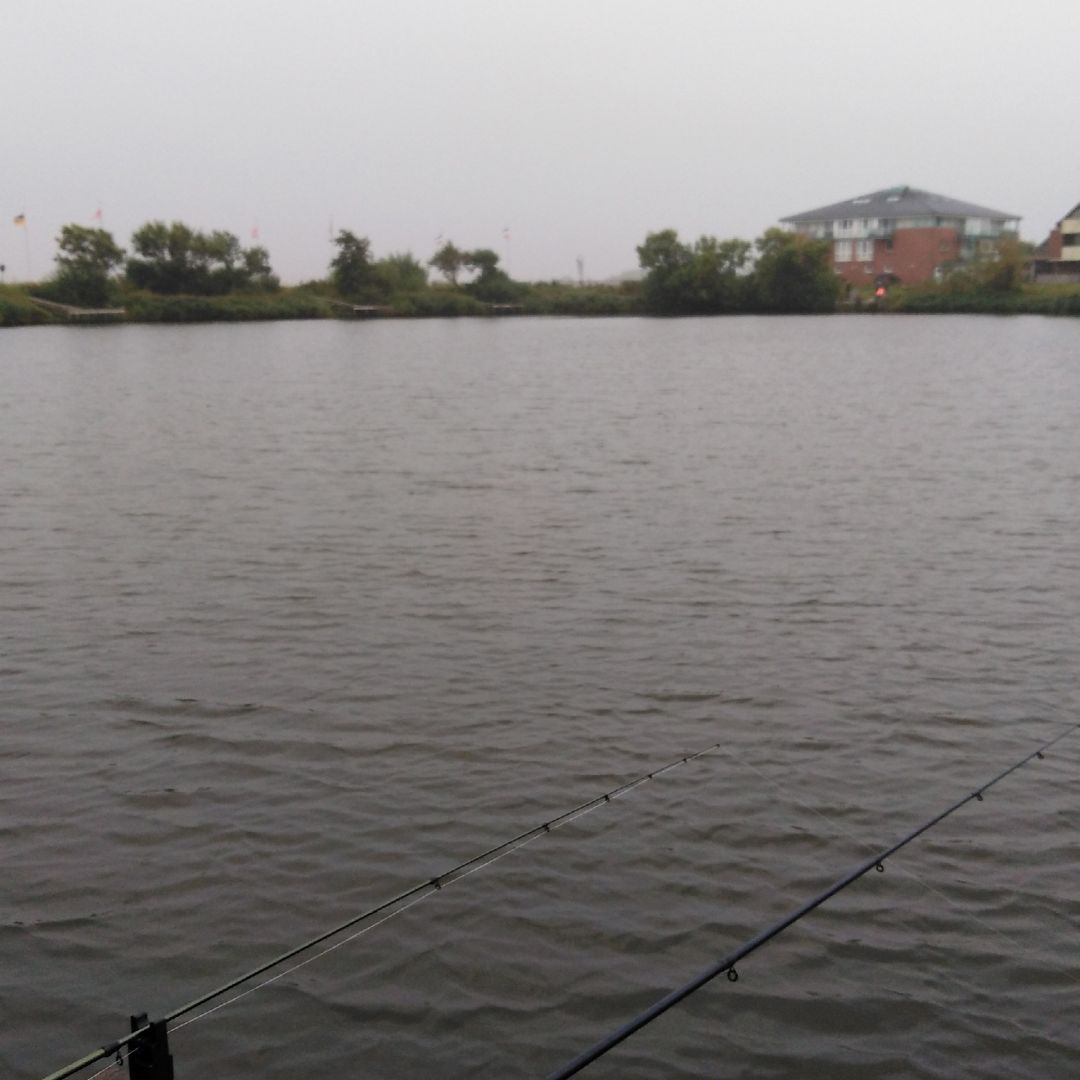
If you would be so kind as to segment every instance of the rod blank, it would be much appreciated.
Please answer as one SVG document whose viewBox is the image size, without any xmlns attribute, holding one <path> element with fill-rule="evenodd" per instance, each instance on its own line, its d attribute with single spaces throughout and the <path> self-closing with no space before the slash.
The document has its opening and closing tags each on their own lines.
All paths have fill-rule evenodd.
<svg viewBox="0 0 1080 1080">
<path fill-rule="evenodd" d="M 712 964 L 692 979 L 670 992 L 631 1020 L 625 1023 L 559 1069 L 549 1074 L 545 1080 L 565 1080 L 577 1073 L 680 1002 L 724 972 L 735 973 L 735 964 L 758 949 L 874 868 L 882 869 L 886 859 L 972 800 L 982 801 L 984 792 L 1035 758 L 1042 759 L 1046 750 L 1080 728 L 1078 722 L 996 775 L 990 780 L 916 828 L 899 840 L 851 869 L 826 889 Z"/>
<path fill-rule="evenodd" d="M 638 786 L 648 782 L 673 769 L 715 751 L 721 744 L 715 743 L 699 751 L 688 753 L 599 795 L 589 799 L 546 821 L 525 830 L 510 839 L 500 842 L 440 873 L 427 879 L 364 911 L 166 1014 L 162 1019 L 169 1023 L 266 972 L 334 937 L 348 929 L 421 893 L 437 891 L 456 880 L 468 869 L 541 834 L 565 824 L 578 815 L 604 804 Z M 150 1024 L 48 1075 L 44 1080 L 64 1080 L 92 1064 L 114 1055 L 119 1050 L 150 1030 Z"/>
</svg>

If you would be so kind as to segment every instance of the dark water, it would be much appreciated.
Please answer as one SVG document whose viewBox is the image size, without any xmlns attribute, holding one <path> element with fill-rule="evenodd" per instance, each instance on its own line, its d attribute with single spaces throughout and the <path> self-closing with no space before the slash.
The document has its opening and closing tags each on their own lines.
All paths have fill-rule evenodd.
<svg viewBox="0 0 1080 1080">
<path fill-rule="evenodd" d="M 376 901 L 622 780 L 717 741 L 722 748 L 523 848 L 322 958 L 171 1035 L 178 1077 L 534 1077 L 551 1069 L 871 854 L 1079 718 L 1075 671 L 1080 589 L 1080 323 L 1034 319 L 855 318 L 436 322 L 9 331 L 0 336 L 0 780 L 0 1075 L 38 1077 L 124 1032 L 129 1011 L 164 1012 Z M 720 979 L 592 1067 L 594 1077 L 1074 1077 L 1080 1070 L 1080 736 L 1017 773 L 742 964 L 737 985 Z"/>
</svg>

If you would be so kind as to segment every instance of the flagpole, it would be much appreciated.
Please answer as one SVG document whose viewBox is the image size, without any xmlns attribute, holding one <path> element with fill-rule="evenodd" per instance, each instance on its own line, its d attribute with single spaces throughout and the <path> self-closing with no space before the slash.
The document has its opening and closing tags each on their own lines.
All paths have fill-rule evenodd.
<svg viewBox="0 0 1080 1080">
<path fill-rule="evenodd" d="M 29 230 L 25 212 L 21 212 L 14 217 L 13 222 L 16 227 L 22 228 L 24 235 L 24 247 L 27 270 L 27 281 L 32 283 L 33 279 L 29 234 Z"/>
</svg>

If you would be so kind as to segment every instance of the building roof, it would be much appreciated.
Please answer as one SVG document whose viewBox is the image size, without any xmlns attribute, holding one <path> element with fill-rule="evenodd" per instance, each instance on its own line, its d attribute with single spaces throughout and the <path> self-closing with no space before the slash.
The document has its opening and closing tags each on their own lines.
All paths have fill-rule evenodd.
<svg viewBox="0 0 1080 1080">
<path fill-rule="evenodd" d="M 1062 220 L 1071 220 L 1080 217 L 1080 202 L 1075 207 L 1066 214 Z"/>
<path fill-rule="evenodd" d="M 896 186 L 783 218 L 783 222 L 793 224 L 824 222 L 861 217 L 887 219 L 921 217 L 930 216 L 956 218 L 978 217 L 1001 221 L 1019 220 L 1019 216 L 906 186 Z"/>
</svg>

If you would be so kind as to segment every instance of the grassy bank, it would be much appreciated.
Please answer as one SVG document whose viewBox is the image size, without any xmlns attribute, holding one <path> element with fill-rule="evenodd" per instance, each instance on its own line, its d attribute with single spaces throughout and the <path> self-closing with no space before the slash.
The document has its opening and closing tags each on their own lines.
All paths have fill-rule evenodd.
<svg viewBox="0 0 1080 1080">
<path fill-rule="evenodd" d="M 13 327 L 49 324 L 57 321 L 55 316 L 30 300 L 26 287 L 11 285 L 0 285 L 0 327 Z"/>
<path fill-rule="evenodd" d="M 283 289 L 273 292 L 234 293 L 222 296 L 161 295 L 146 291 L 119 289 L 109 298 L 108 306 L 122 308 L 127 312 L 121 321 L 144 323 L 172 323 L 277 320 L 328 318 L 336 314 L 328 300 L 301 289 Z M 0 327 L 63 324 L 69 322 L 64 315 L 34 302 L 30 297 L 39 295 L 51 300 L 49 284 L 0 286 Z M 86 321 L 115 321 L 111 319 Z"/>
<path fill-rule="evenodd" d="M 380 316 L 407 318 L 479 317 L 495 314 L 517 314 L 587 317 L 641 315 L 646 311 L 640 283 L 575 286 L 564 282 L 522 284 L 511 308 L 496 308 L 465 290 L 436 285 L 391 297 L 378 305 Z M 163 295 L 144 290 L 116 289 L 109 303 L 126 311 L 123 321 L 138 323 L 190 323 L 355 318 L 354 313 L 324 283 L 314 283 L 267 292 L 235 292 L 223 296 Z M 1026 284 L 1016 291 L 1000 293 L 959 288 L 946 283 L 894 287 L 885 301 L 860 297 L 840 310 L 882 310 L 895 313 L 926 314 L 970 313 L 999 315 L 1024 314 L 1080 316 L 1080 286 Z M 49 295 L 47 285 L 0 285 L 0 328 L 67 323 L 64 316 L 34 303 L 31 295 Z"/>
<path fill-rule="evenodd" d="M 356 315 L 325 283 L 313 283 L 270 291 L 236 292 L 221 296 L 168 295 L 122 287 L 112 290 L 108 304 L 125 310 L 123 321 L 139 323 L 180 323 L 352 318 Z M 414 318 L 491 316 L 494 312 L 542 315 L 595 316 L 639 314 L 642 308 L 638 284 L 576 286 L 555 282 L 521 285 L 511 307 L 496 307 L 465 289 L 436 285 L 378 300 L 380 316 Z M 33 303 L 31 294 L 62 302 L 67 299 L 55 295 L 50 283 L 0 287 L 0 327 L 65 323 L 64 316 Z"/>
<path fill-rule="evenodd" d="M 1073 285 L 1051 285 L 1025 284 L 1018 290 L 1000 293 L 951 287 L 946 283 L 941 285 L 929 284 L 900 287 L 891 292 L 884 306 L 887 311 L 902 313 L 932 314 L 961 313 L 1006 315 L 1025 314 L 1080 316 L 1080 287 Z"/>
<path fill-rule="evenodd" d="M 117 295 L 117 303 L 125 308 L 127 321 L 147 323 L 225 322 L 310 319 L 328 318 L 335 314 L 331 305 L 326 299 L 300 289 L 282 289 L 271 293 L 258 292 L 229 294 L 224 296 L 161 295 L 146 291 L 130 291 Z"/>
<path fill-rule="evenodd" d="M 539 315 L 590 316 L 611 316 L 640 314 L 644 311 L 640 282 L 629 282 L 618 285 L 587 285 L 579 286 L 555 282 L 529 284 L 521 300 L 524 313 Z"/>
</svg>

